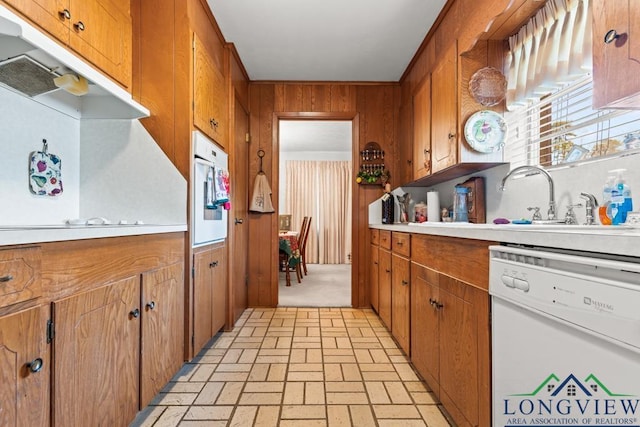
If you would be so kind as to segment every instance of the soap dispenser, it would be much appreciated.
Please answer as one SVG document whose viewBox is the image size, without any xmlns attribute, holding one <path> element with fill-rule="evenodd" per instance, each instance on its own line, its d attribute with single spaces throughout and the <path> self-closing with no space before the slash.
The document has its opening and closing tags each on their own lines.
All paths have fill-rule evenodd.
<svg viewBox="0 0 640 427">
<path fill-rule="evenodd" d="M 616 169 L 609 172 L 617 175 L 611 193 L 611 216 L 613 225 L 617 225 L 626 223 L 627 213 L 633 210 L 631 194 L 631 189 L 624 181 L 623 174 L 627 169 Z"/>
</svg>

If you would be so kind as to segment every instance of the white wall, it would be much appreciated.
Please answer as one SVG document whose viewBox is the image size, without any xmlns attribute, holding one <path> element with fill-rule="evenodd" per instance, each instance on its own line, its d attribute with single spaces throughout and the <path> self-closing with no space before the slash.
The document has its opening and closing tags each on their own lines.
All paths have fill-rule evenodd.
<svg viewBox="0 0 640 427">
<path fill-rule="evenodd" d="M 70 218 L 77 218 L 79 209 L 80 197 L 79 191 L 80 139 L 80 126 L 79 121 L 25 97 L 0 87 L 0 194 L 2 198 L 0 202 L 0 224 L 13 225 L 59 224 Z M 42 138 L 48 139 L 49 152 L 58 155 L 61 159 L 61 168 L 63 191 L 59 196 L 35 196 L 30 192 L 28 161 L 31 151 L 42 151 Z"/>
<path fill-rule="evenodd" d="M 285 214 L 290 213 L 285 211 L 287 191 L 286 190 L 286 161 L 293 160 L 310 160 L 321 161 L 325 160 L 340 161 L 348 161 L 352 160 L 351 152 L 343 151 L 320 151 L 316 152 L 312 151 L 294 151 L 289 152 L 281 152 L 279 159 L 279 214 Z"/>
<path fill-rule="evenodd" d="M 187 183 L 139 122 L 135 120 L 77 120 L 22 95 L 0 88 L 0 196 L 0 225 L 19 225 L 63 224 L 68 219 L 102 216 L 114 221 L 122 219 L 130 221 L 140 220 L 150 224 L 186 224 Z M 31 152 L 42 150 L 42 138 L 47 138 L 50 152 L 61 157 L 63 191 L 58 197 L 34 196 L 29 189 L 28 159 Z"/>
<path fill-rule="evenodd" d="M 141 124 L 136 120 L 83 120 L 81 126 L 82 143 L 80 148 L 81 152 L 81 160 L 80 217 L 87 218 L 98 216 L 105 217 L 113 221 L 124 220 L 131 222 L 140 220 L 147 224 L 186 224 L 187 190 L 187 182 L 173 165 Z"/>
</svg>

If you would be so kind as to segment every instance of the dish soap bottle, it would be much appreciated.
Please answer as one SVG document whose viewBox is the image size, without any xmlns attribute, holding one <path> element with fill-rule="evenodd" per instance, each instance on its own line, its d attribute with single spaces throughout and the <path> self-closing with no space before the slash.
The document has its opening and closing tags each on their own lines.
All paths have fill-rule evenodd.
<svg viewBox="0 0 640 427">
<path fill-rule="evenodd" d="M 603 199 L 602 203 L 599 207 L 598 210 L 600 222 L 603 225 L 612 225 L 611 206 L 611 197 L 614 185 L 615 180 L 615 176 L 611 175 L 607 179 L 603 187 Z"/>
<path fill-rule="evenodd" d="M 618 225 L 626 222 L 627 213 L 633 210 L 631 195 L 631 191 L 629 187 L 625 182 L 623 176 L 625 169 L 617 169 L 609 172 L 611 173 L 615 173 L 616 177 L 611 194 L 611 220 L 613 225 Z"/>
</svg>

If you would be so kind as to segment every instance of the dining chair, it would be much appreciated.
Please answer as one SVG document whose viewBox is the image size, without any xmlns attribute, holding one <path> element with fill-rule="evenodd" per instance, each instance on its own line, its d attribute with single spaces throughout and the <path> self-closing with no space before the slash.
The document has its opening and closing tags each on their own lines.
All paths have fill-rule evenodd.
<svg viewBox="0 0 640 427">
<path fill-rule="evenodd" d="M 308 219 L 306 226 L 301 232 L 299 240 L 299 244 L 301 260 L 302 269 L 304 270 L 304 275 L 307 275 L 306 258 L 306 245 L 310 229 L 311 221 L 312 217 L 304 217 Z"/>
</svg>

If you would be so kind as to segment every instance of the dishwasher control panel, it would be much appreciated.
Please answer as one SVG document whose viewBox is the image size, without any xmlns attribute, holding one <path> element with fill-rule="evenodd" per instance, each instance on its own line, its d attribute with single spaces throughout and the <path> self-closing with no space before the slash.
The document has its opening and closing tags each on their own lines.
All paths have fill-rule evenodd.
<svg viewBox="0 0 640 427">
<path fill-rule="evenodd" d="M 640 274 L 632 271 L 639 268 L 637 264 L 631 265 L 617 261 L 585 259 L 579 259 L 575 256 L 499 246 L 491 246 L 489 291 L 492 297 L 505 300 L 525 308 L 535 310 L 547 316 L 564 320 L 570 323 L 597 333 L 609 336 L 640 349 Z"/>
</svg>

